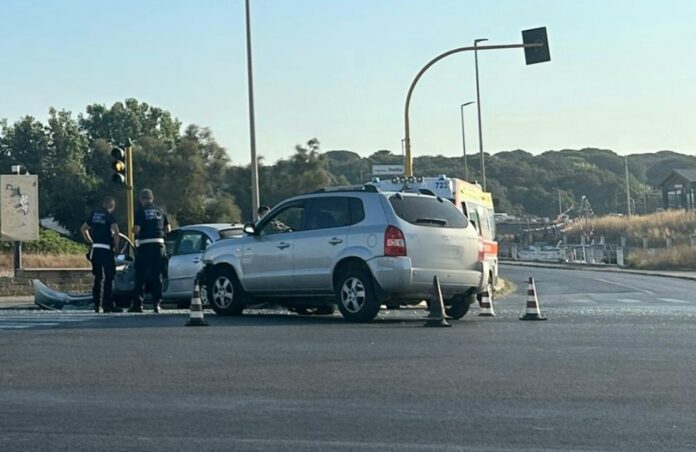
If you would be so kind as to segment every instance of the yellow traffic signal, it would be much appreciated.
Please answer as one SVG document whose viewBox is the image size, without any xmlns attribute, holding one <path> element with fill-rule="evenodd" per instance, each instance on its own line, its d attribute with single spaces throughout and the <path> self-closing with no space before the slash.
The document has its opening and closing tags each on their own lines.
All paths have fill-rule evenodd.
<svg viewBox="0 0 696 452">
<path fill-rule="evenodd" d="M 114 171 L 112 178 L 113 182 L 120 185 L 125 185 L 127 181 L 127 174 L 126 153 L 122 148 L 118 147 L 114 147 L 111 152 L 112 157 L 115 159 L 112 163 L 111 167 Z"/>
</svg>

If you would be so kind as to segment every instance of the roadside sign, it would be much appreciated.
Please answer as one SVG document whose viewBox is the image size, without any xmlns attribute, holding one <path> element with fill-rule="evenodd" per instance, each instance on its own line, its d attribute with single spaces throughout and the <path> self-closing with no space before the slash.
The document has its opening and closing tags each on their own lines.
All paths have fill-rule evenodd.
<svg viewBox="0 0 696 452">
<path fill-rule="evenodd" d="M 39 240 L 38 199 L 38 177 L 34 175 L 0 175 L 0 233 L 2 241 L 16 241 L 21 242 Z"/>
<path fill-rule="evenodd" d="M 534 47 L 528 47 L 524 48 L 526 63 L 528 65 L 551 61 L 550 60 L 550 53 L 547 35 L 546 27 L 542 27 L 534 29 L 526 30 L 522 31 L 523 44 L 542 44 L 542 46 Z"/>
<path fill-rule="evenodd" d="M 372 165 L 372 175 L 377 176 L 383 176 L 404 175 L 404 165 Z"/>
</svg>

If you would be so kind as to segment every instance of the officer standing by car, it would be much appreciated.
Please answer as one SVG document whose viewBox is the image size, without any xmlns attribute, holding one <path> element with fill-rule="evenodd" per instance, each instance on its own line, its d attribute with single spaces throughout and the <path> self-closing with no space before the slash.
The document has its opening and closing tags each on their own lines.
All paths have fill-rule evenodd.
<svg viewBox="0 0 696 452">
<path fill-rule="evenodd" d="M 101 207 L 90 213 L 80 230 L 86 242 L 91 245 L 88 257 L 92 264 L 92 272 L 94 276 L 94 282 L 92 292 L 95 312 L 99 312 L 103 301 L 103 312 L 115 312 L 112 296 L 113 281 L 115 274 L 115 259 L 113 250 L 118 249 L 119 235 L 118 225 L 113 214 L 116 205 L 114 197 L 104 197 Z"/>
<path fill-rule="evenodd" d="M 154 312 L 160 312 L 160 303 L 162 299 L 162 277 L 165 260 L 165 236 L 171 229 L 166 213 L 158 206 L 154 204 L 154 195 L 151 189 L 143 189 L 140 194 L 141 205 L 137 210 L 135 216 L 134 233 L 136 237 L 135 280 L 134 302 L 128 312 L 143 312 L 144 290 L 145 281 L 150 281 L 152 297 L 154 306 Z"/>
</svg>

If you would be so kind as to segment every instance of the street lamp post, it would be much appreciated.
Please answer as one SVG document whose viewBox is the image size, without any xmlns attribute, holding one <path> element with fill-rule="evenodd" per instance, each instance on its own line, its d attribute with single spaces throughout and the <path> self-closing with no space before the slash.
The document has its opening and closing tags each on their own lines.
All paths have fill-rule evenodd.
<svg viewBox="0 0 696 452">
<path fill-rule="evenodd" d="M 474 101 L 470 101 L 466 103 L 460 105 L 461 119 L 462 141 L 463 155 L 464 167 L 465 173 L 464 180 L 469 181 L 467 160 L 466 149 L 465 131 L 464 120 L 464 107 L 470 105 L 474 103 Z"/>
<path fill-rule="evenodd" d="M 253 87 L 252 58 L 250 22 L 250 0 L 246 0 L 245 4 L 246 10 L 246 36 L 247 58 L 248 84 L 249 120 L 250 127 L 251 171 L 251 179 L 252 185 L 251 189 L 252 197 L 252 217 L 255 221 L 257 217 L 257 213 L 260 202 L 259 196 L 258 165 L 256 149 L 255 126 Z"/>
<path fill-rule="evenodd" d="M 480 92 L 479 80 L 478 61 L 478 43 L 487 41 L 489 40 L 485 38 L 484 38 L 474 40 L 475 71 L 476 85 L 476 94 L 477 98 L 476 102 L 477 106 L 478 122 L 479 147 L 480 157 L 480 166 L 482 182 L 482 187 L 485 192 L 486 188 L 486 179 L 483 144 L 482 131 L 481 111 Z"/>
</svg>

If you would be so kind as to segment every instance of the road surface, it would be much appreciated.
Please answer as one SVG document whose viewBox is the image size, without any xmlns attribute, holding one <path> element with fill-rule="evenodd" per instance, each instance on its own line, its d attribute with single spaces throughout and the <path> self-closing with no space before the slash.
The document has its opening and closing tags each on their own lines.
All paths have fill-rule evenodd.
<svg viewBox="0 0 696 452">
<path fill-rule="evenodd" d="M 517 290 L 495 304 L 496 318 L 477 317 L 478 307 L 451 328 L 423 329 L 423 311 L 406 310 L 392 311 L 370 324 L 347 324 L 338 316 L 327 318 L 256 312 L 236 319 L 208 315 L 209 328 L 186 328 L 183 311 L 157 315 L 97 315 L 87 312 L 46 312 L 0 311 L 0 451 L 57 450 L 176 450 L 431 451 L 610 450 L 643 451 L 696 449 L 696 282 L 645 276 L 504 266 L 501 272 L 517 284 Z M 527 276 L 534 276 L 546 322 L 524 322 L 517 319 L 525 308 Z"/>
</svg>

